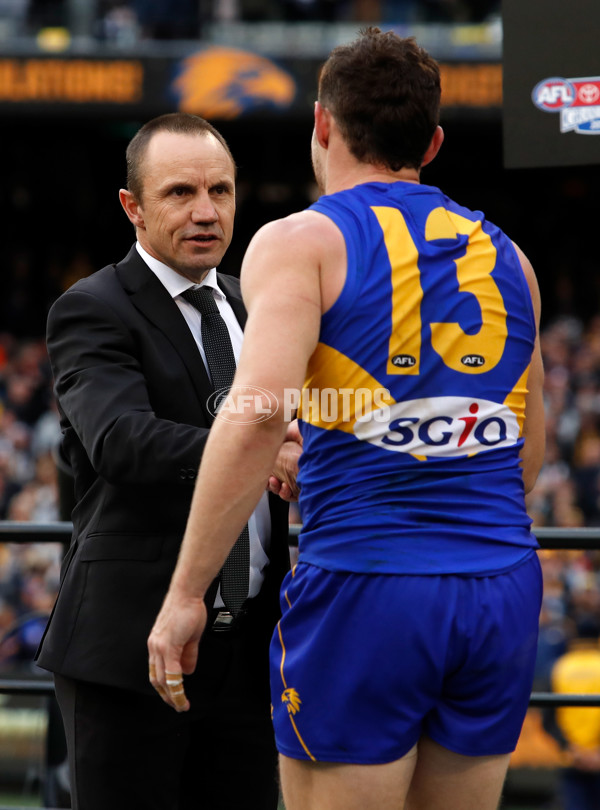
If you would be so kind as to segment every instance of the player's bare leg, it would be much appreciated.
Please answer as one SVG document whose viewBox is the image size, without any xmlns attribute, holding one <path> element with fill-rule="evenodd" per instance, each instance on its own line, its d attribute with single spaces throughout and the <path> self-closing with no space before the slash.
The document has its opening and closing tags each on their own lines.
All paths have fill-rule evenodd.
<svg viewBox="0 0 600 810">
<path fill-rule="evenodd" d="M 391 763 L 371 765 L 360 765 L 333 763 L 317 763 L 280 756 L 280 769 L 282 788 L 286 810 L 398 810 L 403 806 L 416 763 L 416 746 L 406 756 Z"/>
<path fill-rule="evenodd" d="M 508 766 L 510 755 L 473 757 L 456 754 L 444 748 L 427 737 L 419 741 L 417 761 L 404 810 L 447 810 L 448 806 L 455 810 L 497 810 Z"/>
</svg>

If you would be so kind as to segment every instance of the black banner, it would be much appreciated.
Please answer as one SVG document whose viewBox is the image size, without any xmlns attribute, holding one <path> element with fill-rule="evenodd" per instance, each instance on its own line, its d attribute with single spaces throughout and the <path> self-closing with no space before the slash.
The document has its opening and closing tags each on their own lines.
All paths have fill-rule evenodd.
<svg viewBox="0 0 600 810">
<path fill-rule="evenodd" d="M 503 48 L 503 91 L 504 161 L 507 168 L 600 164 L 600 48 L 598 40 L 600 29 L 600 3 L 596 0 L 578 0 L 570 3 L 563 0 L 503 0 L 504 43 Z"/>
</svg>

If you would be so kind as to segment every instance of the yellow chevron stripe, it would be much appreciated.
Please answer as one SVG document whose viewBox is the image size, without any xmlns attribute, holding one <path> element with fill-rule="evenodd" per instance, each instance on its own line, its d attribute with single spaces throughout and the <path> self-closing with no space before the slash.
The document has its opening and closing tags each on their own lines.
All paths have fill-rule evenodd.
<svg viewBox="0 0 600 810">
<path fill-rule="evenodd" d="M 510 408 L 516 416 L 519 427 L 519 436 L 522 436 L 525 417 L 525 407 L 526 395 L 528 392 L 527 384 L 530 366 L 528 366 L 512 390 L 507 396 L 503 404 Z"/>
<path fill-rule="evenodd" d="M 355 413 L 355 406 L 360 396 L 366 412 L 374 411 L 396 403 L 384 386 L 363 368 L 343 353 L 323 343 L 319 343 L 310 360 L 299 409 L 299 416 L 306 422 L 317 427 L 342 430 L 351 434 L 356 420 L 362 413 Z M 327 408 L 327 413 L 321 413 L 320 393 L 325 389 L 336 392 L 337 406 Z M 332 412 L 337 412 L 337 419 L 323 419 Z"/>
</svg>

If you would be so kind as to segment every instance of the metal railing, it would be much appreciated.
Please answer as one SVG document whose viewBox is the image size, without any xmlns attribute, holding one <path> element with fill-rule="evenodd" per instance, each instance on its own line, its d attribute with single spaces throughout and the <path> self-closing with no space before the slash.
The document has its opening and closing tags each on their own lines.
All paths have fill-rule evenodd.
<svg viewBox="0 0 600 810">
<path fill-rule="evenodd" d="M 71 540 L 72 524 L 67 521 L 43 523 L 8 521 L 0 521 L 0 543 L 11 543 L 54 542 L 66 544 Z M 533 530 L 541 548 L 555 550 L 600 550 L 600 528 L 568 528 L 540 527 Z M 529 706 L 540 707 L 561 705 L 568 706 L 600 706 L 600 694 L 558 694 L 547 692 L 532 692 Z M 0 679 L 0 693 L 12 694 L 49 695 L 54 694 L 54 686 L 51 679 L 24 680 L 23 679 Z M 300 529 L 299 524 L 291 524 L 289 531 L 290 543 L 295 545 Z"/>
</svg>

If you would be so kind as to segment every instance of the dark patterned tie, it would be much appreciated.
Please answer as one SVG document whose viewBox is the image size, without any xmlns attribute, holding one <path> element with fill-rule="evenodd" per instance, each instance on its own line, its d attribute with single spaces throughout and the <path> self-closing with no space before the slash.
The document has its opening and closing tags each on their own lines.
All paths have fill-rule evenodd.
<svg viewBox="0 0 600 810">
<path fill-rule="evenodd" d="M 226 393 L 223 389 L 230 389 L 235 374 L 236 366 L 235 358 L 227 325 L 220 314 L 213 295 L 212 289 L 208 287 L 200 287 L 195 289 L 191 288 L 183 292 L 182 296 L 201 313 L 201 337 L 209 371 L 215 391 Z M 220 575 L 221 595 L 226 608 L 235 616 L 240 610 L 248 595 L 250 559 L 248 525 L 242 531 L 224 564 Z"/>
</svg>

